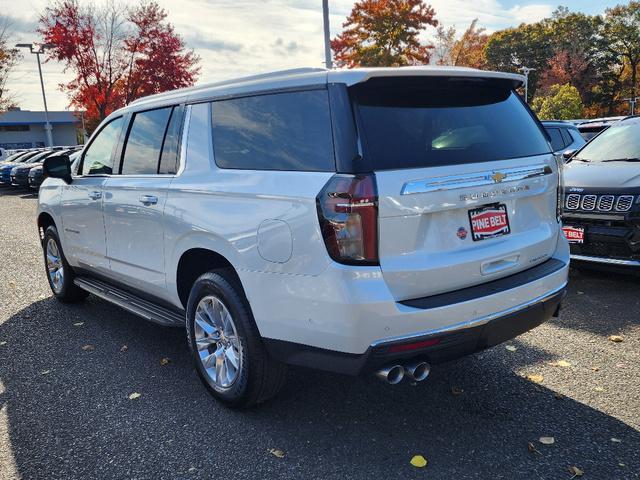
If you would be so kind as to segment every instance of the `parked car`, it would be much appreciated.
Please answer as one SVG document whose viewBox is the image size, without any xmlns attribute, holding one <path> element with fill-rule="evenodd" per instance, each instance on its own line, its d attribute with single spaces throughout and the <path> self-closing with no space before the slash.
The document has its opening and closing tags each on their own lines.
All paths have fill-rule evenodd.
<svg viewBox="0 0 640 480">
<path fill-rule="evenodd" d="M 23 154 L 18 158 L 13 161 L 0 165 L 0 185 L 11 185 L 11 177 L 10 179 L 11 170 L 18 164 L 24 164 L 28 162 L 36 156 L 41 154 L 44 151 L 40 150 L 33 150 L 35 151 L 30 151 Z"/>
<path fill-rule="evenodd" d="M 20 159 L 27 156 L 29 154 L 34 152 L 32 151 L 21 151 L 15 153 L 11 155 L 1 162 L 0 161 L 0 166 L 6 165 L 10 163 L 14 163 L 20 161 Z"/>
<path fill-rule="evenodd" d="M 30 189 L 38 190 L 44 179 L 42 163 L 30 169 L 28 175 L 28 184 Z M 72 166 L 75 161 L 79 156 L 81 152 L 76 149 L 71 149 L 69 155 L 70 161 Z"/>
<path fill-rule="evenodd" d="M 229 406 L 251 406 L 275 395 L 284 382 L 286 363 L 350 374 L 374 373 L 392 384 L 406 376 L 417 382 L 426 378 L 432 364 L 500 344 L 556 315 L 567 284 L 569 250 L 560 223 L 559 171 L 563 164 L 553 154 L 541 128 L 516 91 L 525 81 L 521 75 L 456 68 L 411 67 L 335 71 L 302 69 L 240 79 L 147 97 L 111 114 L 96 130 L 73 170 L 64 156 L 49 157 L 44 164 L 45 180 L 40 188 L 38 218 L 48 278 L 53 294 L 63 302 L 80 301 L 90 292 L 158 324 L 185 327 L 196 370 L 210 393 Z"/>
<path fill-rule="evenodd" d="M 613 117 L 607 117 L 590 120 L 579 123 L 577 127 L 580 133 L 587 142 L 589 141 L 598 134 L 613 124 L 625 118 L 625 116 L 617 116 Z"/>
<path fill-rule="evenodd" d="M 543 121 L 541 122 L 550 138 L 553 151 L 557 154 L 563 154 L 566 152 L 570 152 L 575 151 L 582 147 L 586 142 L 580 133 L 578 129 L 573 123 L 562 121 Z"/>
<path fill-rule="evenodd" d="M 566 166 L 564 178 L 565 183 L 564 230 L 570 242 L 572 265 L 577 266 L 623 267 L 640 271 L 640 117 L 631 117 L 612 125 L 575 154 Z"/>
<path fill-rule="evenodd" d="M 46 158 L 55 154 L 65 154 L 69 155 L 73 150 L 65 150 L 49 149 L 34 157 L 27 161 L 12 168 L 10 173 L 11 185 L 18 187 L 29 187 L 29 173 L 31 169 L 40 166 Z"/>
</svg>

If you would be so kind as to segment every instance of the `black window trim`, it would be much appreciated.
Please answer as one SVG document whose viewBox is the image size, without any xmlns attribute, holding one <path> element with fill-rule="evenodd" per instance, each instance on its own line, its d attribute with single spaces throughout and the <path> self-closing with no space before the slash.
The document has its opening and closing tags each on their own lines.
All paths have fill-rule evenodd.
<svg viewBox="0 0 640 480">
<path fill-rule="evenodd" d="M 100 135 L 107 126 L 119 119 L 123 119 L 123 124 L 120 128 L 116 141 L 111 153 L 111 158 L 115 163 L 115 158 L 114 154 L 120 150 L 121 142 L 120 141 L 124 127 L 127 123 L 130 114 L 126 113 L 125 114 L 119 115 L 112 118 L 101 127 L 98 131 L 93 134 L 91 139 L 83 149 L 80 160 L 78 163 L 78 168 L 75 170 L 76 174 L 74 177 L 108 177 L 113 175 L 104 173 L 96 174 L 89 174 L 83 175 L 82 171 L 84 164 L 86 153 L 94 142 L 96 138 Z"/>
<path fill-rule="evenodd" d="M 222 170 L 274 172 L 301 172 L 318 173 L 316 172 L 329 173 L 336 172 L 336 150 L 334 134 L 334 129 L 331 104 L 330 91 L 327 84 L 317 84 L 315 85 L 292 87 L 255 91 L 243 94 L 233 94 L 217 97 L 213 99 L 190 103 L 189 105 L 208 103 L 210 107 L 209 117 L 212 152 L 214 161 L 216 168 Z M 332 170 L 292 170 L 251 168 L 251 169 L 237 167 L 224 167 L 219 165 L 216 159 L 215 150 L 215 140 L 213 130 L 213 116 L 214 106 L 215 102 L 255 97 L 292 93 L 315 91 L 323 90 L 327 92 L 327 105 L 329 116 L 329 127 L 331 138 L 332 166 Z"/>
</svg>

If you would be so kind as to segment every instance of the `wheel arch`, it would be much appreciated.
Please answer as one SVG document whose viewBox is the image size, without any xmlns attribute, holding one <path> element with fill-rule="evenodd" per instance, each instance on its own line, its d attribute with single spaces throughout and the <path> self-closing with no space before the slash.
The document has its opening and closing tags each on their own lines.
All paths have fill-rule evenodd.
<svg viewBox="0 0 640 480">
<path fill-rule="evenodd" d="M 38 215 L 37 222 L 38 228 L 41 240 L 43 240 L 45 231 L 49 226 L 53 226 L 57 228 L 55 221 L 52 215 L 46 212 L 42 212 Z"/>
<path fill-rule="evenodd" d="M 213 250 L 200 247 L 195 247 L 187 250 L 182 253 L 177 264 L 176 274 L 175 279 L 178 296 L 183 307 L 186 309 L 188 299 L 191 288 L 199 276 L 209 271 L 219 269 L 227 269 L 242 290 L 244 296 L 244 290 L 238 274 L 235 268 L 229 260 L 221 254 Z"/>
</svg>

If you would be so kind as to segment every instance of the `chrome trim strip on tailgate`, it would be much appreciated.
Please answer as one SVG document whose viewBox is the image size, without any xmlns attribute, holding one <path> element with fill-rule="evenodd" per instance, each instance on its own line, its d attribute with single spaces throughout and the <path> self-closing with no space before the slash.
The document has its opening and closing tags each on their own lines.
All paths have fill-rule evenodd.
<svg viewBox="0 0 640 480">
<path fill-rule="evenodd" d="M 371 344 L 371 349 L 388 344 L 420 338 L 420 339 L 439 335 L 446 334 L 484 325 L 495 319 L 515 313 L 550 299 L 559 294 L 566 289 L 568 282 L 564 282 L 561 286 L 547 293 L 522 304 L 472 320 L 462 322 L 437 329 L 419 332 L 411 334 L 387 338 L 376 341 Z"/>
<path fill-rule="evenodd" d="M 477 187 L 522 180 L 552 174 L 552 169 L 547 163 L 523 167 L 517 167 L 504 169 L 490 170 L 479 172 L 417 180 L 411 181 L 404 184 L 401 191 L 401 195 L 406 195 L 456 189 L 461 188 Z"/>
</svg>

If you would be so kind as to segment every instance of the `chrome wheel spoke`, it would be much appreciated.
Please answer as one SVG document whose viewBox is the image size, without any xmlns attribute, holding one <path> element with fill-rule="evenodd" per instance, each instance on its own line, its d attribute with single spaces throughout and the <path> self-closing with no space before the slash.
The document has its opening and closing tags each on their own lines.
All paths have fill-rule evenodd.
<svg viewBox="0 0 640 480">
<path fill-rule="evenodd" d="M 46 249 L 45 253 L 47 270 L 54 293 L 60 293 L 64 283 L 64 269 L 61 256 L 57 244 L 53 238 L 49 238 L 46 245 Z"/>
<path fill-rule="evenodd" d="M 218 388 L 227 389 L 236 381 L 242 367 L 242 350 L 233 319 L 228 309 L 220 299 L 212 294 L 201 299 L 196 309 L 195 322 L 195 341 L 199 359 L 209 380 Z"/>
</svg>

